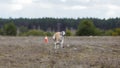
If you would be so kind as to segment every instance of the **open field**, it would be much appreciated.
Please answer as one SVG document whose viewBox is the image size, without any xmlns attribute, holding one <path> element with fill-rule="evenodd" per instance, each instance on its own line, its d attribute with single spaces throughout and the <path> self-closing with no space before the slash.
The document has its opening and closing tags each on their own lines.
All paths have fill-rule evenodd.
<svg viewBox="0 0 120 68">
<path fill-rule="evenodd" d="M 112 36 L 98 36 L 90 37 L 86 36 L 82 37 L 65 37 L 65 39 L 64 48 L 62 48 L 55 50 L 54 47 L 53 41 L 51 37 L 49 37 L 49 44 L 45 44 L 43 41 L 44 37 L 4 37 L 0 36 L 0 68 L 120 68 L 120 36 L 110 37 Z"/>
</svg>

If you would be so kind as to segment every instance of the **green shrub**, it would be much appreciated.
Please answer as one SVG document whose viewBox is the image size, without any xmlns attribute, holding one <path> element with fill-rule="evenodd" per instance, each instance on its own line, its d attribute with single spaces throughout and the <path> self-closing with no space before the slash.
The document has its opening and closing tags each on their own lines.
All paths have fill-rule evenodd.
<svg viewBox="0 0 120 68">
<path fill-rule="evenodd" d="M 68 29 L 67 28 L 65 36 L 66 35 L 67 36 L 71 36 L 72 34 L 72 32 Z"/>
<path fill-rule="evenodd" d="M 116 32 L 112 32 L 112 36 L 118 36 L 118 33 Z"/>
<path fill-rule="evenodd" d="M 116 31 L 119 36 L 120 34 L 120 28 L 116 28 L 115 31 L 115 33 Z"/>
<path fill-rule="evenodd" d="M 1 28 L 0 31 L 0 35 L 3 35 L 3 32 Z"/>
<path fill-rule="evenodd" d="M 3 28 L 3 34 L 5 35 L 12 36 L 16 36 L 17 32 L 17 27 L 13 24 L 15 23 L 11 22 L 6 24 L 5 24 Z"/>
<path fill-rule="evenodd" d="M 120 28 L 115 28 L 117 29 L 107 30 L 105 33 L 105 35 L 110 36 L 119 36 L 120 34 Z"/>
<path fill-rule="evenodd" d="M 106 37 L 107 36 L 111 36 L 113 32 L 113 30 L 108 30 L 106 31 L 105 32 Z"/>
<path fill-rule="evenodd" d="M 44 34 L 45 36 L 44 31 L 40 30 L 29 30 L 29 31 L 22 34 L 24 36 L 44 36 Z"/>
<path fill-rule="evenodd" d="M 44 35 L 51 36 L 54 34 L 51 32 L 44 32 Z"/>
</svg>

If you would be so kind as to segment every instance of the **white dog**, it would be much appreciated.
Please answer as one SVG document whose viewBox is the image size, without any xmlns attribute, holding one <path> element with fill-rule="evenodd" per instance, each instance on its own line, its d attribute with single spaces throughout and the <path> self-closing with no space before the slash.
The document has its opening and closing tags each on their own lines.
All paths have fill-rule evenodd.
<svg viewBox="0 0 120 68">
<path fill-rule="evenodd" d="M 63 32 L 56 32 L 53 36 L 53 40 L 55 41 L 54 45 L 55 43 L 55 49 L 59 48 L 61 45 L 61 48 L 63 48 L 63 44 L 64 40 L 65 31 L 61 31 Z"/>
</svg>

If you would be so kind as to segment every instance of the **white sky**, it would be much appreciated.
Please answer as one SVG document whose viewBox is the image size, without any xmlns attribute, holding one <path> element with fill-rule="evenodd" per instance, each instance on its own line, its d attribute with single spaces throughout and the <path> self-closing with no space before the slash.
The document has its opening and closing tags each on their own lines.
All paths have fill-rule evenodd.
<svg viewBox="0 0 120 68">
<path fill-rule="evenodd" d="M 80 18 L 84 17 L 88 17 L 103 18 L 111 18 L 120 17 L 120 0 L 0 0 L 0 17 L 3 18 L 10 18 L 8 17 L 17 18 L 21 17 L 26 18 L 24 17 L 29 18 L 34 18 L 45 17 L 66 18 L 64 17 L 71 18 L 76 18 L 80 17 Z"/>
</svg>

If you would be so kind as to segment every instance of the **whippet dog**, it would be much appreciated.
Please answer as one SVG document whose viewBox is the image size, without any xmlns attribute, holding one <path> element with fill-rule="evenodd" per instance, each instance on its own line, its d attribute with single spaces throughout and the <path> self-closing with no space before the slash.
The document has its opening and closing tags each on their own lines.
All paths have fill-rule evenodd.
<svg viewBox="0 0 120 68">
<path fill-rule="evenodd" d="M 54 42 L 55 46 L 54 48 L 57 49 L 60 47 L 63 48 L 63 44 L 64 40 L 65 31 L 61 31 L 63 32 L 57 32 L 53 35 L 53 39 L 55 43 Z"/>
</svg>

